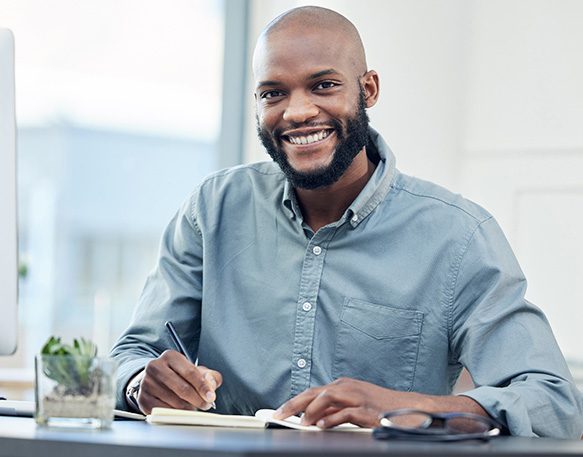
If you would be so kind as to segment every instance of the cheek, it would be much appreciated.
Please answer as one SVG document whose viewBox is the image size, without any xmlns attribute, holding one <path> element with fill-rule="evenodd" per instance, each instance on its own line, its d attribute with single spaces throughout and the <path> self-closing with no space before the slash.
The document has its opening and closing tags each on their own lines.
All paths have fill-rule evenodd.
<svg viewBox="0 0 583 457">
<path fill-rule="evenodd" d="M 356 114 L 358 110 L 358 106 L 353 104 L 354 103 L 349 103 L 345 100 L 342 101 L 328 107 L 328 112 L 334 117 L 338 119 L 344 119 L 352 117 Z"/>
<path fill-rule="evenodd" d="M 338 117 L 351 117 L 358 111 L 359 99 L 359 94 L 356 90 L 352 91 L 340 93 L 332 97 L 327 97 L 320 102 L 321 108 L 326 110 L 331 115 Z"/>
<path fill-rule="evenodd" d="M 258 121 L 261 128 L 271 131 L 276 127 L 278 120 L 277 113 L 273 110 L 262 108 L 264 109 L 258 109 Z"/>
<path fill-rule="evenodd" d="M 264 108 L 260 103 L 256 103 L 256 114 L 258 122 L 262 124 L 265 122 L 266 112 L 266 111 Z"/>
</svg>

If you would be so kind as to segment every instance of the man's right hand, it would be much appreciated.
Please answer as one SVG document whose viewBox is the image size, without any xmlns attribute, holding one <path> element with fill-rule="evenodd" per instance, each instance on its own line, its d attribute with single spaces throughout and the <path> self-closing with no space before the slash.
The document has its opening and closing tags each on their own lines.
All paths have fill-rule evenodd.
<svg viewBox="0 0 583 457">
<path fill-rule="evenodd" d="M 158 358 L 149 362 L 145 368 L 137 399 L 141 411 L 149 415 L 153 407 L 162 407 L 180 409 L 195 409 L 208 410 L 216 399 L 216 390 L 222 383 L 222 375 L 217 371 L 201 366 L 197 366 L 188 361 L 185 356 L 175 350 L 167 350 Z"/>
</svg>

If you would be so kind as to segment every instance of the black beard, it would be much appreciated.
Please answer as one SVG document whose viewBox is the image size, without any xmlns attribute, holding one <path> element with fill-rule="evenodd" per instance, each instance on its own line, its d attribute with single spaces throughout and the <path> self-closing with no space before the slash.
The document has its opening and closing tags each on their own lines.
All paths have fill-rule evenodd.
<svg viewBox="0 0 583 457">
<path fill-rule="evenodd" d="M 367 143 L 369 120 L 366 110 L 366 105 L 363 88 L 360 87 L 357 113 L 346 121 L 346 133 L 344 133 L 341 123 L 334 118 L 330 122 L 338 138 L 338 144 L 333 155 L 332 161 L 329 165 L 310 172 L 299 172 L 290 165 L 282 146 L 282 129 L 275 129 L 272 135 L 260 125 L 257 119 L 257 130 L 259 138 L 269 155 L 279 166 L 293 187 L 311 190 L 322 187 L 328 186 L 338 181 L 352 163 L 354 159 Z M 307 124 L 292 124 L 292 128 L 317 126 Z"/>
</svg>

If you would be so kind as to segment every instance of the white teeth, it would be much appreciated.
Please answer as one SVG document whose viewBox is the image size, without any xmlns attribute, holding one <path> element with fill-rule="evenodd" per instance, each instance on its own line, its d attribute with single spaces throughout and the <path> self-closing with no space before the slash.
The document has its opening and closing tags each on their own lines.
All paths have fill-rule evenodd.
<svg viewBox="0 0 583 457">
<path fill-rule="evenodd" d="M 322 140 L 328 136 L 329 132 L 325 130 L 306 136 L 288 136 L 289 141 L 294 144 L 310 144 Z"/>
</svg>

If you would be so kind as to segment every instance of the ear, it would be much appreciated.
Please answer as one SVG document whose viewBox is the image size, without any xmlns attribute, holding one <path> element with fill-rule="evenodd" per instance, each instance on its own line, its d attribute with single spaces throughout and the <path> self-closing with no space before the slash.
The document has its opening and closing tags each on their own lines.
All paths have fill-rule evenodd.
<svg viewBox="0 0 583 457">
<path fill-rule="evenodd" d="M 365 100 L 367 109 L 375 105 L 378 99 L 379 95 L 379 78 L 377 72 L 373 70 L 368 70 L 361 78 L 361 84 L 364 90 Z"/>
</svg>

